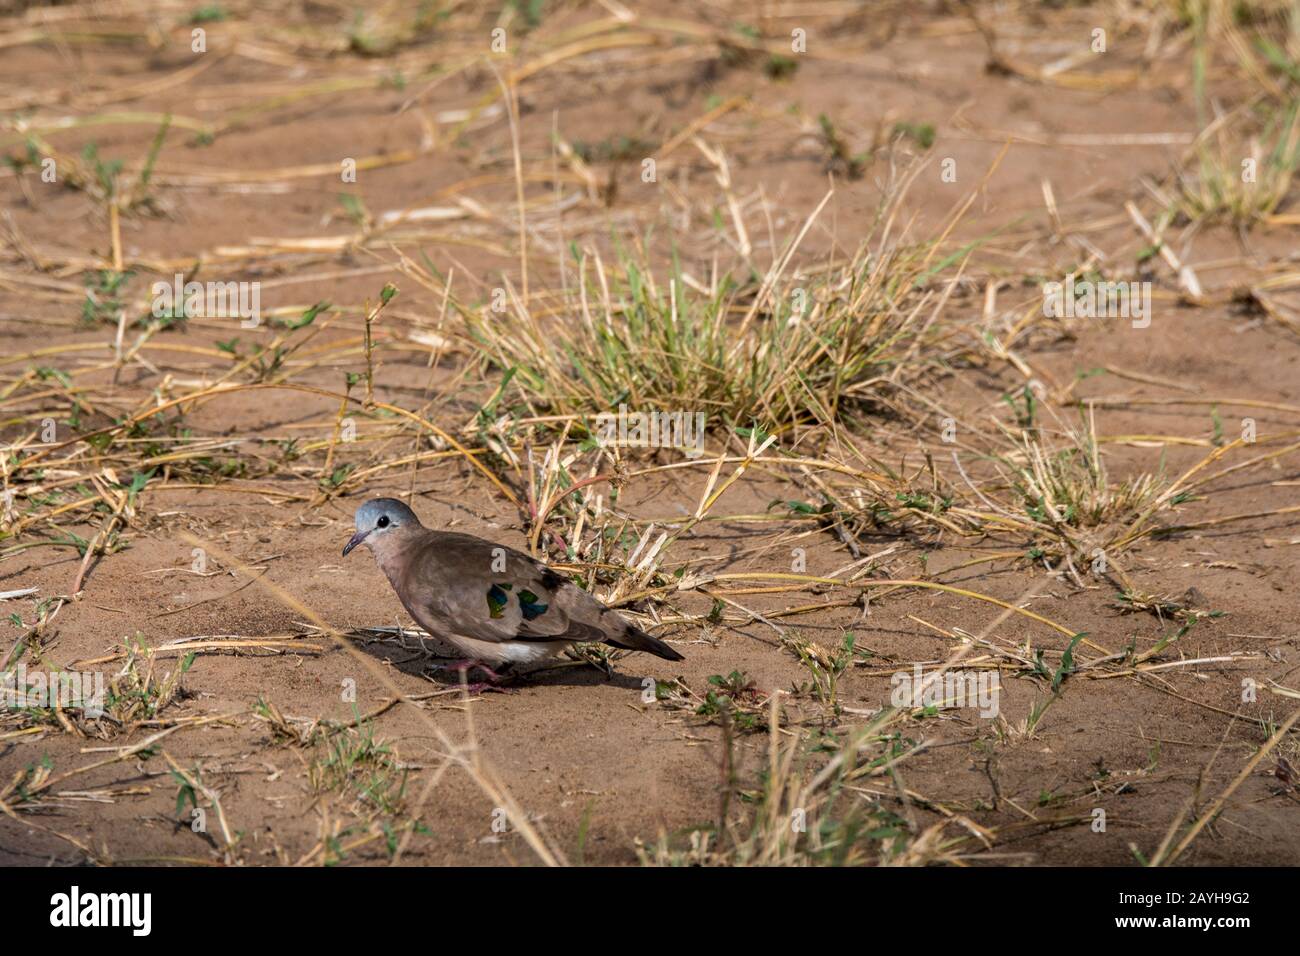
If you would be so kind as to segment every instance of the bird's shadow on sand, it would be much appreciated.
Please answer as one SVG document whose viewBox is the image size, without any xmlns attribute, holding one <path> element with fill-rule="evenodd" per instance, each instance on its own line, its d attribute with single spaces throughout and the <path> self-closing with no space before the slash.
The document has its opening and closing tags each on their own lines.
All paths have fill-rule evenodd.
<svg viewBox="0 0 1300 956">
<path fill-rule="evenodd" d="M 610 685 L 617 688 L 640 691 L 644 677 L 618 671 L 616 667 L 608 675 L 604 670 L 584 662 L 576 662 L 571 666 L 567 664 L 528 671 L 520 671 L 505 687 L 549 686 L 583 686 Z"/>
<path fill-rule="evenodd" d="M 346 635 L 360 651 L 403 673 L 421 680 L 430 680 L 435 687 L 453 688 L 462 684 L 460 671 L 451 666 L 457 659 L 433 654 L 423 649 L 384 639 L 375 639 L 372 633 L 353 631 Z M 642 689 L 644 677 L 620 671 L 615 661 L 611 674 L 587 662 L 563 661 L 557 663 L 516 669 L 502 675 L 500 686 L 504 691 L 537 686 L 593 686 L 607 684 L 623 689 Z M 487 680 L 482 671 L 472 668 L 465 678 L 471 684 Z"/>
</svg>

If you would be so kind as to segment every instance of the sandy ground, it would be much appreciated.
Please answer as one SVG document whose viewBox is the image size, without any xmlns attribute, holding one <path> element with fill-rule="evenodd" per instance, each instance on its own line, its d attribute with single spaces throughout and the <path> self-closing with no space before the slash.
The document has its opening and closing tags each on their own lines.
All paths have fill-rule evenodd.
<svg viewBox="0 0 1300 956">
<path fill-rule="evenodd" d="M 640 696 L 644 676 L 706 690 L 710 676 L 742 671 L 762 696 L 807 684 L 808 672 L 766 623 L 682 623 L 657 630 L 687 657 L 678 665 L 636 654 L 614 660 L 612 677 L 578 664 L 466 700 L 416 643 L 359 630 L 411 623 L 369 555 L 340 556 L 356 506 L 371 496 L 409 493 L 423 521 L 526 547 L 520 513 L 458 455 L 420 462 L 313 503 L 319 461 L 268 472 L 284 441 L 328 442 L 338 407 L 332 399 L 279 390 L 239 392 L 189 409 L 182 427 L 229 444 L 210 453 L 225 482 L 156 481 L 139 497 L 116 550 L 91 563 L 80 593 L 47 624 L 42 654 L 59 666 L 112 672 L 132 637 L 152 648 L 199 636 L 281 644 L 205 649 L 182 677 L 183 692 L 156 716 L 106 740 L 14 715 L 0 722 L 0 787 L 44 762 L 59 781 L 0 819 L 0 862 L 388 862 L 399 839 L 406 864 L 527 864 L 539 859 L 519 827 L 494 828 L 502 805 L 446 753 L 470 740 L 536 829 L 571 862 L 634 864 L 638 846 L 715 820 L 725 745 L 717 721 Z M 123 216 L 120 242 L 134 300 L 177 262 L 203 262 L 204 275 L 263 281 L 263 309 L 335 303 L 334 316 L 291 361 L 294 382 L 338 390 L 344 372 L 362 372 L 361 315 L 389 280 L 402 290 L 379 324 L 377 395 L 458 433 L 486 398 L 454 319 L 395 266 L 396 249 L 455 273 L 467 294 L 519 273 L 510 128 L 500 112 L 457 120 L 498 86 L 487 67 L 372 89 L 360 82 L 433 62 L 470 41 L 416 43 L 382 55 L 293 56 L 235 16 L 209 25 L 209 51 L 196 60 L 178 7 L 160 7 L 161 43 L 20 43 L 0 55 L 0 114 L 29 98 L 36 119 L 126 110 L 226 122 L 244 106 L 326 79 L 357 78 L 356 89 L 288 100 L 244 115 L 205 144 L 174 123 L 158 162 L 159 212 Z M 859 141 L 898 121 L 934 124 L 929 167 L 908 196 L 913 232 L 929 236 L 981 184 L 953 239 L 998 235 L 978 274 L 950 297 L 944 321 L 978 324 L 991 275 L 1009 312 L 1032 300 L 1040 264 L 1063 276 L 1077 251 L 1061 230 L 1129 262 L 1144 243 L 1122 208 L 1145 177 L 1164 177 L 1198 128 L 1179 53 L 1138 82 L 1084 90 L 986 70 L 988 47 L 967 19 L 941 12 L 893 10 L 886 25 L 870 16 L 810 19 L 812 40 L 834 48 L 779 79 L 696 46 L 578 56 L 538 73 L 521 87 L 520 150 L 531 168 L 546 169 L 555 132 L 571 143 L 662 143 L 733 96 L 749 103 L 709 123 L 705 138 L 725 151 L 760 261 L 797 230 L 829 189 L 825 153 L 805 131 L 823 113 Z M 886 799 L 915 831 L 958 816 L 998 834 L 961 847 L 974 863 L 1131 864 L 1153 853 L 1175 821 L 1196 819 L 1230 785 L 1297 702 L 1267 687 L 1295 687 L 1297 534 L 1296 503 L 1296 458 L 1286 456 L 1222 478 L 1177 513 L 1184 524 L 1259 512 L 1263 516 L 1146 539 L 1123 559 L 1140 589 L 1213 609 L 1141 678 L 1071 679 L 1031 735 L 1016 730 L 1049 695 L 1042 680 L 1005 676 L 999 724 L 963 708 L 911 723 L 902 733 L 928 745 L 890 776 L 865 781 L 863 799 Z M 1227 295 L 1293 256 L 1294 226 L 1245 233 L 1207 228 L 1176 247 L 1210 292 L 1204 305 L 1180 304 L 1174 273 L 1158 259 L 1145 265 L 1158 293 L 1151 327 L 1079 322 L 1071 338 L 1035 331 L 1016 348 L 1051 391 L 1116 401 L 1096 407 L 1100 435 L 1210 438 L 1252 416 L 1262 436 L 1293 430 L 1300 402 L 1296 334 Z M 5 441 L 16 442 L 53 415 L 63 442 L 152 404 L 155 388 L 214 380 L 231 362 L 214 343 L 238 337 L 244 354 L 277 333 L 204 318 L 154 337 L 139 362 L 113 368 L 115 322 L 81 323 L 84 276 L 113 262 L 112 222 L 88 192 L 5 172 L 0 182 L 7 237 L 0 254 Z M 831 589 L 737 597 L 758 615 L 809 602 L 829 605 L 782 625 L 829 648 L 850 630 L 864 656 L 839 679 L 837 718 L 791 692 L 787 719 L 842 730 L 889 702 L 892 673 L 945 659 L 954 627 L 979 634 L 1000 608 L 935 590 L 895 592 L 863 609 Z M 641 183 L 638 144 L 622 159 L 591 152 L 597 182 L 616 191 L 610 204 L 565 181 L 576 203 L 554 214 L 555 183 L 535 182 L 534 283 L 554 277 L 569 241 L 600 243 L 688 213 L 691 228 L 669 227 L 692 264 L 731 254 L 699 211 L 719 199 L 714 169 L 688 144 L 662 163 L 659 183 Z M 1037 587 L 1025 606 L 1114 652 L 1149 648 L 1179 625 L 1150 613 L 1124 613 L 1109 582 L 1075 583 L 1024 560 L 958 568 L 972 553 L 952 538 L 865 533 L 858 542 L 886 578 L 929 578 L 1013 603 Z M 1300 864 L 1300 800 L 1280 776 L 1298 748 L 1289 736 L 1253 768 L 1179 862 L 1194 864 Z M 789 571 L 791 546 L 805 547 L 809 574 L 829 574 L 853 562 L 840 538 L 797 521 L 705 523 L 676 545 L 676 560 L 710 556 L 714 573 Z M 353 721 L 390 749 L 384 786 L 404 786 L 395 813 L 376 813 L 368 769 L 338 787 L 321 780 L 329 743 L 295 744 L 257 715 L 260 700 L 292 720 Z M 83 565 L 78 550 L 47 545 L 3 552 L 0 591 L 40 588 L 0 606 L 0 652 L 7 653 L 34 623 L 38 600 L 69 593 Z M 883 159 L 859 180 L 842 177 L 799 252 L 809 260 L 854 247 L 866 234 L 887 172 Z M 1001 395 L 1024 382 L 1012 364 L 988 362 L 937 380 L 932 398 L 964 420 L 1005 414 Z M 630 480 L 619 505 L 641 520 L 678 521 L 695 509 L 707 473 L 693 468 Z M 358 234 L 338 194 L 358 196 L 374 220 L 393 209 L 452 208 L 458 216 L 319 250 L 286 251 L 283 242 Z M 93 140 L 101 157 L 143 158 L 158 126 L 143 122 L 77 128 L 46 137 L 71 156 Z M 1206 455 L 1204 444 L 1107 443 L 1110 471 L 1181 473 Z M 719 513 L 746 516 L 808 493 L 776 470 L 753 469 L 726 494 Z M 5 391 L 27 368 L 58 367 L 102 402 L 73 425 L 60 391 Z M 1070 46 L 1089 18 L 1051 10 L 1028 17 L 1013 34 L 1031 52 Z M 885 419 L 874 452 L 915 470 L 936 441 Z M 0 547 L 98 531 L 104 516 L 81 511 L 0 541 Z M 996 629 L 1005 645 L 1063 650 L 1066 636 L 1016 614 Z M 206 832 L 194 832 L 179 767 L 218 795 L 231 849 L 208 794 Z M 766 732 L 736 740 L 734 773 L 750 787 L 768 760 Z M 286 170 L 378 156 L 355 184 Z M 1117 34 L 1106 70 L 1134 68 L 1137 39 Z M 315 620 L 348 633 L 369 666 L 306 625 Z M 425 448 L 413 435 L 383 441 L 378 460 Z M 703 615 L 712 602 L 697 592 L 675 597 L 674 611 Z M 538 36 L 601 14 L 567 7 Z M 1063 229 L 1051 228 L 1041 183 L 1051 182 Z M 323 31 L 338 19 L 326 9 L 301 18 Z M 158 651 L 159 674 L 178 667 L 180 651 Z M 195 540 L 209 546 L 204 573 L 193 573 Z M 956 159 L 957 182 L 939 181 L 943 158 Z M 1261 685 L 1257 701 L 1241 702 L 1245 678 Z M 118 752 L 167 730 L 142 753 Z M 417 702 L 392 706 L 393 686 Z M 729 22 L 710 7 L 699 22 Z M 431 352 L 431 332 L 452 344 Z"/>
</svg>

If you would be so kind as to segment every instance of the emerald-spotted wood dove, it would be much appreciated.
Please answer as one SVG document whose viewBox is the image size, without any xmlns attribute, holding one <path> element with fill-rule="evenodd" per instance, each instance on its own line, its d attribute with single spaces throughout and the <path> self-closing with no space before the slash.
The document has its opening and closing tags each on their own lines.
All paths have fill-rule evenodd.
<svg viewBox="0 0 1300 956">
<path fill-rule="evenodd" d="M 684 657 L 659 639 L 650 636 L 552 569 L 523 553 L 468 534 L 426 529 L 406 503 L 390 498 L 376 498 L 359 507 L 355 517 L 355 533 L 342 551 L 344 556 L 361 543 L 369 547 L 406 610 L 426 631 L 449 642 L 473 661 L 487 664 L 526 663 L 553 657 L 576 642 L 600 642 L 620 648 L 644 651 L 674 662 Z"/>
</svg>

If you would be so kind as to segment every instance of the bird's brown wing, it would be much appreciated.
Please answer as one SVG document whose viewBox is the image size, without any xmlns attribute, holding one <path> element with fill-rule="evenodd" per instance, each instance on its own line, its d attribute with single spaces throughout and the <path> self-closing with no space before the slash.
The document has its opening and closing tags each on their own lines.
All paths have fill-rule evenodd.
<svg viewBox="0 0 1300 956">
<path fill-rule="evenodd" d="M 404 557 L 405 566 L 397 584 L 399 598 L 416 619 L 431 629 L 490 642 L 519 641 L 601 641 L 607 633 L 592 620 L 592 605 L 605 614 L 617 616 L 556 572 L 519 551 L 465 534 L 429 531 L 411 543 Z"/>
</svg>

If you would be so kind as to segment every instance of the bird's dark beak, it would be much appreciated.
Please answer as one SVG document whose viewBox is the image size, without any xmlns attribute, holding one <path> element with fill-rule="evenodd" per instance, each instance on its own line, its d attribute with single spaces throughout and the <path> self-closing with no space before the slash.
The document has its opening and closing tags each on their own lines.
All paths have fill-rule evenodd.
<svg viewBox="0 0 1300 956">
<path fill-rule="evenodd" d="M 357 531 L 343 548 L 342 555 L 346 557 L 349 553 L 365 539 L 370 531 Z"/>
</svg>

